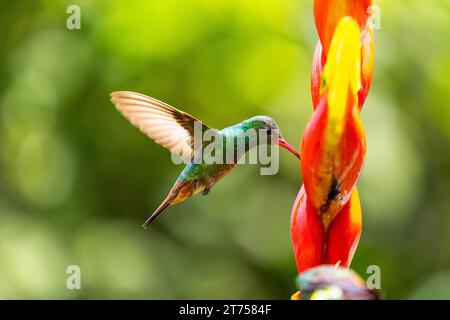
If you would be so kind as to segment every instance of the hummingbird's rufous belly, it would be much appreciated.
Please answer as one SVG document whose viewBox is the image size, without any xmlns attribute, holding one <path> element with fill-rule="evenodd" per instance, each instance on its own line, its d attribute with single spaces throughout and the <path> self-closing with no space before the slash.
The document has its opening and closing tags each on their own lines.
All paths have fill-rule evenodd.
<svg viewBox="0 0 450 320">
<path fill-rule="evenodd" d="M 235 164 L 189 164 L 185 169 L 179 180 L 177 182 L 172 189 L 171 192 L 177 192 L 176 196 L 171 203 L 173 205 L 181 202 L 206 189 L 210 189 L 234 168 Z"/>
</svg>

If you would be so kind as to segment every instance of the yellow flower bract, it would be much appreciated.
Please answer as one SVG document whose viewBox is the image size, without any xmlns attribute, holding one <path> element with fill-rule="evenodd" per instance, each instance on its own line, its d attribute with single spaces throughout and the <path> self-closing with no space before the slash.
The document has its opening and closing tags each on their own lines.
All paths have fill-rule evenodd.
<svg viewBox="0 0 450 320">
<path fill-rule="evenodd" d="M 360 72 L 361 60 L 360 35 L 360 30 L 356 21 L 349 17 L 345 17 L 340 20 L 335 30 L 327 58 L 327 62 L 324 68 L 324 76 L 328 90 L 327 94 L 328 106 L 329 130 L 331 128 L 330 137 L 338 138 L 338 143 L 344 127 L 344 118 L 346 113 L 348 96 L 349 90 L 353 95 L 357 106 L 357 94 L 361 86 Z"/>
</svg>

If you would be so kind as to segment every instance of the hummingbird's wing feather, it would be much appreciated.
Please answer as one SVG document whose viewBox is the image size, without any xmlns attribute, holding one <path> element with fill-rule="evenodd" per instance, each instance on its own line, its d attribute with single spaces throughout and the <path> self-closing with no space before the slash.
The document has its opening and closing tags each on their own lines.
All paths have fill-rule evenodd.
<svg viewBox="0 0 450 320">
<path fill-rule="evenodd" d="M 131 123 L 156 142 L 182 158 L 187 162 L 194 161 L 194 132 L 195 124 L 201 128 L 201 134 L 210 128 L 192 116 L 165 103 L 155 99 L 138 93 L 126 91 L 118 91 L 111 93 L 111 100 L 116 107 Z"/>
</svg>

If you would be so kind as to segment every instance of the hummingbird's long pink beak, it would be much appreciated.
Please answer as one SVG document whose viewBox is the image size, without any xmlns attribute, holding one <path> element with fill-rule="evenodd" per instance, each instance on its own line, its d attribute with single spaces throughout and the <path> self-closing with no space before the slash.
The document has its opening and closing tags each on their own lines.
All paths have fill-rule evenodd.
<svg viewBox="0 0 450 320">
<path fill-rule="evenodd" d="M 287 142 L 282 138 L 278 138 L 278 140 L 277 142 L 279 146 L 284 148 L 290 152 L 294 155 L 300 160 L 300 154 Z"/>
</svg>

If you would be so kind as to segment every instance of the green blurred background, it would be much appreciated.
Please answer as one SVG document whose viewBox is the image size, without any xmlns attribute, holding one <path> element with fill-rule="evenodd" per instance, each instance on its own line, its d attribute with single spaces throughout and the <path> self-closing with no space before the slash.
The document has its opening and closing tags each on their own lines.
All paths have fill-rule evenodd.
<svg viewBox="0 0 450 320">
<path fill-rule="evenodd" d="M 298 162 L 286 152 L 281 152 L 281 169 L 277 176 L 260 176 L 258 166 L 240 166 L 206 197 L 199 196 L 171 208 L 146 231 L 140 225 L 159 204 L 183 167 L 172 165 L 169 153 L 135 129 L 115 110 L 108 97 L 112 90 L 132 90 L 153 96 L 189 112 L 211 126 L 221 128 L 257 114 L 268 114 L 276 119 L 288 141 L 297 146 L 312 110 L 309 82 L 311 58 L 317 37 L 313 19 L 312 0 L 263 0 L 75 1 L 0 1 L 0 298 L 265 298 L 288 299 L 293 292 L 296 269 L 289 234 L 290 211 L 301 182 Z M 380 0 L 375 2 L 381 9 L 381 29 L 375 32 L 376 59 L 374 82 L 362 113 L 368 140 L 367 164 L 358 183 L 363 210 L 363 234 L 352 267 L 365 278 L 368 265 L 381 266 L 381 284 L 387 298 L 450 298 L 450 76 L 450 1 Z M 66 267 L 73 264 L 81 266 L 82 290 L 66 290 Z M 72 3 L 81 7 L 81 30 L 66 29 L 66 7 Z"/>
</svg>

